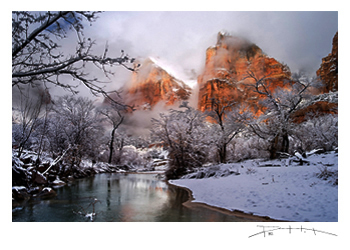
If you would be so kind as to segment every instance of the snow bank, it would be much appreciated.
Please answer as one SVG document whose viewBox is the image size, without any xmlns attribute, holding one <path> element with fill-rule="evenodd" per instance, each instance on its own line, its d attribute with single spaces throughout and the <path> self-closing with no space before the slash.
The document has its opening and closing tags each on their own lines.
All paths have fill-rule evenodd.
<svg viewBox="0 0 350 250">
<path fill-rule="evenodd" d="M 43 188 L 42 192 L 51 192 L 52 190 L 52 188 L 48 187 L 44 187 L 46 188 Z"/>
<path fill-rule="evenodd" d="M 330 153 L 318 155 L 311 155 L 306 159 L 310 162 L 301 166 L 296 162 L 289 159 L 269 161 L 255 160 L 250 160 L 245 162 L 230 164 L 224 164 L 217 166 L 219 172 L 224 170 L 239 174 L 232 174 L 225 177 L 220 177 L 214 174 L 211 178 L 195 179 L 189 179 L 171 180 L 170 183 L 191 189 L 196 202 L 203 202 L 211 205 L 225 208 L 231 210 L 239 210 L 256 215 L 267 216 L 276 219 L 291 221 L 310 221 L 319 222 L 338 221 L 338 185 L 333 185 L 333 181 L 321 179 L 317 177 L 321 170 L 326 168 L 332 172 L 338 172 L 338 155 L 335 151 Z M 191 178 L 190 174 L 187 178 Z"/>
<path fill-rule="evenodd" d="M 26 187 L 22 186 L 13 186 L 12 189 L 14 191 L 18 191 L 16 192 L 22 191 L 26 191 Z"/>
</svg>

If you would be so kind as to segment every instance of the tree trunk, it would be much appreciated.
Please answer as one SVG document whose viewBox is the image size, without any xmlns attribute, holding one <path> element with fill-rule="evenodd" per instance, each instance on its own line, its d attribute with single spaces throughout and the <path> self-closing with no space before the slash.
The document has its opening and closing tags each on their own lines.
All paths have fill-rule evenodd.
<svg viewBox="0 0 350 250">
<path fill-rule="evenodd" d="M 110 153 L 109 151 L 109 156 L 108 163 L 111 164 L 113 154 L 114 146 L 114 141 L 116 128 L 114 128 L 111 133 L 111 138 L 109 147 Z"/>
<path fill-rule="evenodd" d="M 223 144 L 218 150 L 219 155 L 219 159 L 220 163 L 226 163 L 227 146 L 227 144 Z"/>
<path fill-rule="evenodd" d="M 270 154 L 270 159 L 276 159 L 277 157 L 277 150 L 279 135 L 276 135 L 274 139 L 271 141 Z"/>
<path fill-rule="evenodd" d="M 281 152 L 283 152 L 288 153 L 289 149 L 289 139 L 288 134 L 287 132 L 283 132 L 282 141 L 282 145 Z"/>
</svg>

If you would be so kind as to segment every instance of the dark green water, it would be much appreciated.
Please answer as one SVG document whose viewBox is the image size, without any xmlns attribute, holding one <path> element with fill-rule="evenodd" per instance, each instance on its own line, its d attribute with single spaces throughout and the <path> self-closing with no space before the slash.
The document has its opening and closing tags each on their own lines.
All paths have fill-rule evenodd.
<svg viewBox="0 0 350 250">
<path fill-rule="evenodd" d="M 104 222 L 199 222 L 215 221 L 219 222 L 224 221 L 248 221 L 237 217 L 231 216 L 205 208 L 188 209 L 181 204 L 189 199 L 186 191 L 180 188 L 169 185 L 158 179 L 155 174 L 100 174 L 93 177 L 77 180 L 72 184 L 54 189 L 57 193 L 57 197 L 47 200 L 28 201 L 20 207 L 13 209 L 12 216 L 12 221 L 27 222 L 79 222 L 90 221 L 90 218 L 78 213 L 90 214 L 94 211 L 96 214 L 93 221 Z"/>
</svg>

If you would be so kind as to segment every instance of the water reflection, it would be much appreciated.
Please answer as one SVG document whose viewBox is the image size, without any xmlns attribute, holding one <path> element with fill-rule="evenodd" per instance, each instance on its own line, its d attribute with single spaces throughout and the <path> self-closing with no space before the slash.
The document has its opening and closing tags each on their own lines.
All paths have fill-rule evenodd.
<svg viewBox="0 0 350 250">
<path fill-rule="evenodd" d="M 90 219 L 76 213 L 79 211 L 84 211 L 84 213 L 90 213 L 94 210 L 97 214 L 94 221 L 123 221 L 127 222 L 136 221 L 141 222 L 168 221 L 242 221 L 241 219 L 203 208 L 190 209 L 183 206 L 182 203 L 189 199 L 186 191 L 174 186 L 169 186 L 164 182 L 157 179 L 155 175 L 151 174 L 101 174 L 93 177 L 75 181 L 73 184 L 56 189 L 57 193 L 57 197 L 51 200 L 37 201 L 32 201 L 23 206 L 23 209 L 17 209 L 13 211 L 13 221 L 87 221 Z M 92 206 L 91 203 L 94 198 L 100 200 Z"/>
</svg>

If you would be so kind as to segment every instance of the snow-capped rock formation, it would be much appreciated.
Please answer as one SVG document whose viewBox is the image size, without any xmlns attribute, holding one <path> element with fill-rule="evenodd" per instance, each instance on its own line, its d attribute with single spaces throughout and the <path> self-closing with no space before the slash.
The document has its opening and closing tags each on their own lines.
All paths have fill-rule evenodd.
<svg viewBox="0 0 350 250">
<path fill-rule="evenodd" d="M 173 75 L 158 64 L 156 59 L 152 58 L 146 58 L 141 64 L 141 66 L 138 71 L 133 73 L 131 83 L 127 85 L 124 91 L 124 100 L 130 105 L 137 109 L 151 109 L 162 100 L 167 106 L 173 105 L 177 102 L 188 100 L 192 92 L 192 89 L 182 81 L 178 79 Z"/>
</svg>

